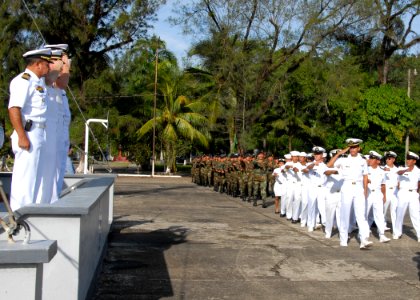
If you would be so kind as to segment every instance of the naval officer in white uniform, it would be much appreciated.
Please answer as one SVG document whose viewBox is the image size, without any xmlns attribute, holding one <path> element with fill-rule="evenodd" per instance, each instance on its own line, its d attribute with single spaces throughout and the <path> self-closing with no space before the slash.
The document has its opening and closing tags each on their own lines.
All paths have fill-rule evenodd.
<svg viewBox="0 0 420 300">
<path fill-rule="evenodd" d="M 385 172 L 385 176 L 386 182 L 385 181 L 386 191 L 386 201 L 384 205 L 384 210 L 385 230 L 389 230 L 386 223 L 386 216 L 389 207 L 390 212 L 391 222 L 393 230 L 394 230 L 395 221 L 396 217 L 396 210 L 398 202 L 397 196 L 398 190 L 398 176 L 397 172 L 400 170 L 395 164 L 395 162 L 397 155 L 394 151 L 388 151 L 384 153 L 386 165 L 382 168 Z"/>
<path fill-rule="evenodd" d="M 359 229 L 360 249 L 364 249 L 371 246 L 372 242 L 368 240 L 369 234 L 369 228 L 366 216 L 366 200 L 368 192 L 368 170 L 366 161 L 359 154 L 360 148 L 359 144 L 364 141 L 358 139 L 350 138 L 346 140 L 348 147 L 338 152 L 327 164 L 328 168 L 336 167 L 338 171 L 343 177 L 343 182 L 341 190 L 340 217 L 340 225 L 339 229 L 340 235 L 340 245 L 346 247 L 348 244 L 348 233 L 350 226 L 351 209 L 353 207 L 356 219 Z M 347 152 L 348 150 L 350 154 L 346 157 L 338 158 Z"/>
<path fill-rule="evenodd" d="M 52 203 L 58 200 L 57 187 L 57 177 L 58 177 L 56 157 L 58 152 L 61 150 L 58 142 L 63 132 L 62 126 L 58 126 L 63 122 L 63 117 L 59 113 L 61 105 L 62 107 L 61 93 L 61 89 L 57 88 L 55 83 L 63 67 L 62 54 L 62 50 L 52 50 L 51 58 L 53 62 L 50 66 L 50 71 L 45 78 L 46 86 L 47 84 L 47 95 L 46 100 L 47 104 L 46 123 L 46 137 L 44 150 L 41 152 L 40 163 L 43 167 L 42 170 L 40 188 L 38 193 L 36 203 Z"/>
<path fill-rule="evenodd" d="M 385 243 L 391 240 L 385 236 L 385 223 L 383 211 L 384 211 L 384 204 L 386 201 L 385 176 L 385 172 L 379 166 L 382 156 L 377 152 L 373 150 L 369 152 L 368 182 L 368 192 L 366 213 L 368 217 L 371 211 L 374 219 L 368 221 L 370 226 L 374 220 L 376 224 L 380 242 Z"/>
<path fill-rule="evenodd" d="M 56 140 L 56 169 L 57 175 L 55 179 L 55 191 L 52 193 L 58 196 L 51 198 L 51 203 L 55 202 L 59 198 L 62 188 L 64 179 L 64 175 L 66 171 L 67 158 L 70 145 L 69 132 L 69 127 L 71 119 L 71 115 L 69 107 L 68 100 L 65 90 L 67 88 L 70 76 L 71 60 L 68 55 L 68 44 L 54 44 L 50 45 L 46 45 L 43 47 L 52 49 L 54 51 L 61 51 L 61 55 L 62 67 L 58 77 L 54 83 L 54 87 L 58 94 L 56 98 L 57 102 L 57 110 L 56 115 L 58 121 L 56 131 L 58 133 Z"/>
<path fill-rule="evenodd" d="M 409 151 L 406 157 L 406 167 L 397 172 L 399 176 L 398 179 L 399 183 L 398 200 L 396 215 L 396 220 L 393 235 L 393 239 L 398 239 L 402 236 L 402 231 L 404 218 L 407 208 L 409 209 L 410 217 L 413 226 L 416 232 L 418 242 L 420 242 L 420 210 L 419 199 L 420 177 L 420 170 L 416 165 L 417 160 L 419 160 L 419 156 L 415 153 Z"/>
<path fill-rule="evenodd" d="M 16 210 L 25 205 L 35 203 L 39 189 L 40 183 L 40 174 L 43 166 L 39 164 L 40 160 L 40 155 L 45 145 L 46 112 L 47 108 L 46 97 L 46 88 L 44 77 L 48 74 L 51 60 L 51 49 L 39 49 L 26 52 L 23 56 L 26 63 L 26 67 L 25 71 L 14 78 L 10 84 L 10 96 L 8 108 L 10 120 L 14 130 L 11 136 L 12 146 L 15 157 L 11 187 L 11 206 L 12 210 Z"/>
</svg>

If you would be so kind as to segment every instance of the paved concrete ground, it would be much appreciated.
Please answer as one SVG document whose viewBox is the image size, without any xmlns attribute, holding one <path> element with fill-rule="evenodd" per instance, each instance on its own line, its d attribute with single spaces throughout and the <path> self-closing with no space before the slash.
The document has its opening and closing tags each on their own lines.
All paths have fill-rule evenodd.
<svg viewBox="0 0 420 300">
<path fill-rule="evenodd" d="M 420 299 L 420 244 L 415 239 L 411 223 L 407 222 L 402 239 L 381 245 L 375 236 L 370 239 L 375 242 L 371 250 L 359 250 L 358 244 L 353 238 L 347 248 L 340 247 L 337 234 L 327 241 L 320 230 L 311 233 L 275 215 L 273 207 L 263 209 L 224 194 L 218 194 L 209 188 L 197 186 L 191 183 L 189 178 L 174 179 L 168 178 L 118 178 L 116 182 L 113 229 L 109 239 L 109 246 L 94 299 L 353 299 Z"/>
</svg>

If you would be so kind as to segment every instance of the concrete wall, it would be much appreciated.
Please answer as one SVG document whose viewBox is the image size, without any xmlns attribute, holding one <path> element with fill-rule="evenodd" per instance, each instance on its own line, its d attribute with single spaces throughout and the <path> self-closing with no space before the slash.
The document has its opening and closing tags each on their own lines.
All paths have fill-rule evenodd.
<svg viewBox="0 0 420 300">
<path fill-rule="evenodd" d="M 43 272 L 43 299 L 85 299 L 87 295 L 104 250 L 112 221 L 114 183 L 115 175 L 104 175 L 99 176 L 91 175 L 85 176 L 74 176 L 66 178 L 67 186 L 78 183 L 82 183 L 73 190 L 66 194 L 55 203 L 50 205 L 34 205 L 23 207 L 16 212 L 28 223 L 31 229 L 31 240 L 57 240 L 58 248 L 57 254 L 50 263 L 44 265 Z"/>
</svg>

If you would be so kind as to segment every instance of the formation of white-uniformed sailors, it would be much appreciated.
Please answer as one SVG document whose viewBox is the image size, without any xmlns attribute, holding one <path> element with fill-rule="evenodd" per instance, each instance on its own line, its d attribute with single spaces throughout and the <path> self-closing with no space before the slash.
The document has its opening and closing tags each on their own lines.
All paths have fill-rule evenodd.
<svg viewBox="0 0 420 300">
<path fill-rule="evenodd" d="M 346 247 L 350 241 L 349 234 L 358 229 L 357 239 L 360 244 L 360 249 L 369 248 L 373 243 L 370 239 L 372 235 L 371 226 L 376 223 L 378 240 L 382 243 L 388 243 L 391 239 L 391 235 L 386 233 L 392 231 L 392 239 L 396 240 L 402 237 L 404 217 L 408 208 L 410 218 L 417 237 L 417 241 L 420 242 L 420 215 L 419 194 L 420 170 L 415 164 L 420 159 L 416 153 L 410 152 L 406 155 L 406 166 L 398 167 L 394 164 L 397 154 L 392 151 L 385 152 L 384 156 L 373 150 L 363 157 L 360 153 L 360 145 L 363 141 L 359 139 L 349 138 L 345 149 L 336 149 L 327 153 L 325 149 L 317 146 L 312 148 L 312 153 L 293 151 L 285 155 L 283 159 L 274 160 L 276 165 L 271 172 L 267 180 L 267 191 L 270 191 L 270 178 L 274 179 L 272 190 L 275 197 L 275 212 L 312 233 L 316 229 L 324 229 L 326 239 L 330 239 L 336 227 L 339 236 L 340 246 Z M 200 166 L 196 164 L 193 168 L 193 181 L 200 184 L 198 178 Z M 209 163 L 202 163 L 205 173 L 210 176 Z M 266 204 L 265 194 L 259 193 L 263 200 L 263 208 Z M 254 190 L 254 206 L 259 195 Z M 242 197 L 244 191 L 239 189 Z M 390 218 L 387 223 L 388 213 Z M 242 169 L 246 169 L 245 163 Z M 385 163 L 381 164 L 384 159 Z"/>
<path fill-rule="evenodd" d="M 56 44 L 54 45 L 47 45 L 43 48 L 26 52 L 23 56 L 26 63 L 25 71 L 16 76 L 10 83 L 9 116 L 14 130 L 11 136 L 12 149 L 15 156 L 12 178 L 10 201 L 12 210 L 16 210 L 23 206 L 31 204 L 52 203 L 58 200 L 62 188 L 66 166 L 67 154 L 69 147 L 69 127 L 71 116 L 65 89 L 68 83 L 70 74 L 70 60 L 67 54 L 68 44 Z"/>
</svg>

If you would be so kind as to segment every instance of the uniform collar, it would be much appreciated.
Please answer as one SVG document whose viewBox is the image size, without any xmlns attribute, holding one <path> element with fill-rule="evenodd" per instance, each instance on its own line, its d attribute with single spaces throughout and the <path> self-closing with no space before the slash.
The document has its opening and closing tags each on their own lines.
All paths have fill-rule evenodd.
<svg viewBox="0 0 420 300">
<path fill-rule="evenodd" d="M 26 68 L 24 73 L 28 73 L 32 76 L 30 77 L 33 78 L 39 81 L 40 79 L 34 72 Z"/>
</svg>

